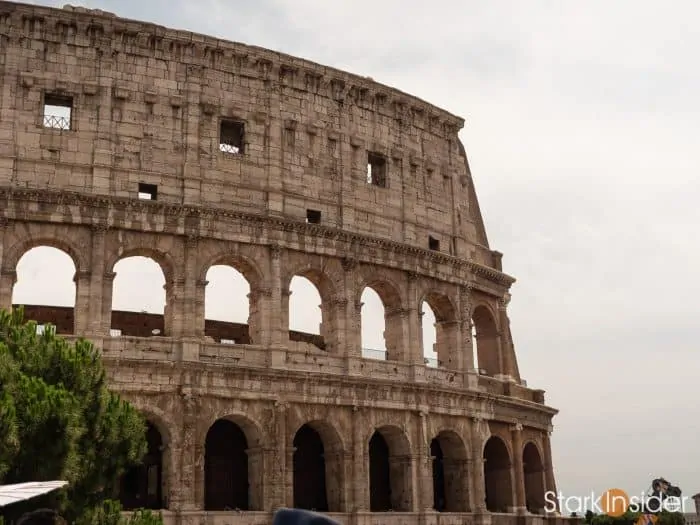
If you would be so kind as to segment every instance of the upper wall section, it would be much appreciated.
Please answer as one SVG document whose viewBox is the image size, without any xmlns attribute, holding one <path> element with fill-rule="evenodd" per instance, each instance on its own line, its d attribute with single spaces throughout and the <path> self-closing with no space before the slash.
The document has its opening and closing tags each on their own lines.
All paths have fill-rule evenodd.
<svg viewBox="0 0 700 525">
<path fill-rule="evenodd" d="M 121 18 L 101 11 L 70 7 L 55 9 L 0 1 L 0 112 L 0 185 L 55 189 L 130 198 L 154 198 L 168 203 L 232 209 L 267 215 L 277 215 L 401 242 L 500 269 L 499 254 L 489 251 L 465 153 L 457 135 L 464 120 L 418 99 L 365 78 L 272 51 Z"/>
</svg>

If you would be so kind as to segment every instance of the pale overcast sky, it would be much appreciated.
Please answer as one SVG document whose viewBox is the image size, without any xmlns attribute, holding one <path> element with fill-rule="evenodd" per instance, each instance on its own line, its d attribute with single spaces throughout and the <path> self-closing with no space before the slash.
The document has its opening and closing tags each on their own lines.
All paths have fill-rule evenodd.
<svg viewBox="0 0 700 525">
<path fill-rule="evenodd" d="M 700 40 L 697 24 L 700 8 L 692 2 L 583 2 L 543 0 L 452 1 L 244 0 L 97 0 L 78 3 L 135 18 L 282 51 L 367 76 L 427 100 L 467 119 L 461 138 L 465 144 L 492 248 L 504 252 L 504 271 L 516 277 L 510 314 L 521 371 L 529 386 L 547 389 L 547 403 L 562 411 L 554 420 L 553 451 L 559 490 L 575 497 L 617 486 L 637 495 L 646 490 L 654 477 L 664 476 L 689 495 L 700 491 L 700 469 L 698 400 L 700 356 L 696 348 L 696 297 L 700 289 L 700 249 L 697 244 L 700 134 L 700 76 L 695 62 Z M 154 280 L 144 272 L 143 280 L 117 295 L 115 307 L 153 308 Z M 216 317 L 221 315 L 232 290 L 218 286 Z M 21 303 L 37 296 L 17 287 Z M 19 276 L 38 275 L 35 263 Z M 33 3 L 60 6 L 64 1 Z M 308 327 L 310 319 L 296 319 Z"/>
</svg>

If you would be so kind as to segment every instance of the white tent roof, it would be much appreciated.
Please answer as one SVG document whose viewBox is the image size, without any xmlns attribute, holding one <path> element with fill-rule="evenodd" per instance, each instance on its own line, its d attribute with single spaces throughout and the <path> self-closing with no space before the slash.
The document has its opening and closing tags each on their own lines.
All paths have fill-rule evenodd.
<svg viewBox="0 0 700 525">
<path fill-rule="evenodd" d="M 39 496 L 60 488 L 68 484 L 66 481 L 47 481 L 45 482 L 30 482 L 6 485 L 0 485 L 0 507 Z"/>
</svg>

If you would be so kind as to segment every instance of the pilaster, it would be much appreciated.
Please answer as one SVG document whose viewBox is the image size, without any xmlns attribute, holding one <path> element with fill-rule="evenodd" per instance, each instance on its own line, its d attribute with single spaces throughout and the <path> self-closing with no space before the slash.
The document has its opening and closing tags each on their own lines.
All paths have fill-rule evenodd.
<svg viewBox="0 0 700 525">
<path fill-rule="evenodd" d="M 522 425 L 518 423 L 512 426 L 511 429 L 513 448 L 513 480 L 515 487 L 515 507 L 514 512 L 518 514 L 526 514 L 526 503 L 524 479 L 523 450 Z"/>
</svg>

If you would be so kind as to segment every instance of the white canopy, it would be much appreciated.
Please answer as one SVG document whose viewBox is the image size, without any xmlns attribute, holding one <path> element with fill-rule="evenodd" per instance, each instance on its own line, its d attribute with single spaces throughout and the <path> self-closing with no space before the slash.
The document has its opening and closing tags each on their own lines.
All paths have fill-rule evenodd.
<svg viewBox="0 0 700 525">
<path fill-rule="evenodd" d="M 47 481 L 45 482 L 30 482 L 6 485 L 0 485 L 0 507 L 39 496 L 60 488 L 68 484 L 67 481 Z"/>
</svg>

